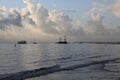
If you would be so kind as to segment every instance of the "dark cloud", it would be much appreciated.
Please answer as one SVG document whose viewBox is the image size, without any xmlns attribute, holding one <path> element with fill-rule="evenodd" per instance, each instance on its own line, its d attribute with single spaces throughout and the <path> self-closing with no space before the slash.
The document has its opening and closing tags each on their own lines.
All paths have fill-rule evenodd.
<svg viewBox="0 0 120 80">
<path fill-rule="evenodd" d="M 11 9 L 9 13 L 7 14 L 9 15 L 1 14 L 0 25 L 0 29 L 4 30 L 9 27 L 13 25 L 19 27 L 23 26 L 22 25 L 22 19 L 21 14 L 16 10 L 18 9 Z"/>
</svg>

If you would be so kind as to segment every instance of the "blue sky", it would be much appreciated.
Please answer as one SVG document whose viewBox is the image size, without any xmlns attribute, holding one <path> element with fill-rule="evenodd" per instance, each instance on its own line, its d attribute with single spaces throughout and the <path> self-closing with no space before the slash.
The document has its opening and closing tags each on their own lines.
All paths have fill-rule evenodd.
<svg viewBox="0 0 120 80">
<path fill-rule="evenodd" d="M 33 1 L 42 3 L 46 8 L 50 9 L 54 9 L 54 8 L 59 10 L 63 9 L 61 10 L 66 9 L 70 9 L 79 10 L 83 10 L 81 11 L 87 10 L 91 8 L 93 2 L 104 2 L 105 4 L 105 0 L 33 0 Z M 21 8 L 25 6 L 23 3 L 23 0 L 11 0 L 13 1 L 7 0 L 0 0 L 0 7 L 5 6 L 9 8 L 16 7 L 17 7 Z M 110 2 L 106 2 L 106 4 L 111 4 L 114 2 L 112 1 L 108 1 Z"/>
<path fill-rule="evenodd" d="M 11 8 L 16 8 L 14 7 L 19 8 L 25 7 L 24 6 L 23 1 L 21 0 L 11 0 L 13 1 L 9 0 L 0 0 L 0 7 L 4 6 L 8 8 L 8 9 Z"/>
<path fill-rule="evenodd" d="M 44 5 L 47 9 L 52 10 L 54 9 L 59 10 L 74 10 L 81 11 L 85 11 L 89 10 L 92 6 L 93 1 L 94 2 L 103 1 L 101 0 L 33 0 L 40 3 Z M 5 6 L 8 8 L 14 8 L 12 7 L 22 8 L 26 5 L 25 4 L 24 5 L 22 0 L 11 0 L 13 1 L 7 0 L 0 0 L 0 7 Z"/>
</svg>

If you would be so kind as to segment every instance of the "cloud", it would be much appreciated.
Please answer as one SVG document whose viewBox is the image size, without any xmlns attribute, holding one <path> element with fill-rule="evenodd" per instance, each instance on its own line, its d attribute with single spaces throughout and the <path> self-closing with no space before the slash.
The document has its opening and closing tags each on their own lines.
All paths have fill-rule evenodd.
<svg viewBox="0 0 120 80">
<path fill-rule="evenodd" d="M 88 20 L 88 21 L 87 25 L 83 26 L 85 27 L 84 30 L 87 34 L 86 37 L 87 40 L 88 38 L 88 41 L 119 41 L 120 39 L 119 35 L 120 33 L 120 28 L 119 30 L 114 22 L 111 23 L 115 25 L 111 27 L 113 27 L 115 28 L 111 28 L 110 26 L 107 25 L 111 25 L 106 23 L 109 22 L 109 19 L 106 19 L 106 15 L 107 15 L 111 16 L 109 15 L 113 16 L 111 17 L 115 19 L 116 18 L 112 15 L 107 13 L 110 12 L 108 13 L 113 13 L 118 19 L 119 17 L 119 12 L 118 8 L 119 10 L 118 6 L 120 5 L 118 5 L 120 0 L 116 0 L 116 2 L 112 4 L 108 5 L 109 4 L 97 3 L 93 3 L 93 6 L 89 12 L 87 12 L 87 16 L 86 16 Z M 116 11 L 117 14 L 115 14 L 115 9 Z M 110 0 L 105 0 L 108 1 Z"/>
<path fill-rule="evenodd" d="M 102 34 L 104 31 L 103 18 L 104 17 L 98 14 L 94 14 L 90 16 L 92 17 L 91 18 L 88 22 L 88 23 L 90 30 L 89 28 L 88 32 L 91 31 L 91 33 L 98 34 L 98 33 Z"/>
<path fill-rule="evenodd" d="M 112 8 L 111 6 L 112 10 L 113 14 L 114 14 L 118 17 L 120 17 L 120 0 L 116 0 L 116 2 L 113 6 L 112 4 Z"/>
<path fill-rule="evenodd" d="M 6 13 L 7 10 L 6 7 L 2 7 L 1 9 L 0 7 L 0 15 L 4 15 L 2 14 Z"/>
<path fill-rule="evenodd" d="M 1 8 L 0 11 L 0 34 L 1 32 L 0 37 L 1 35 L 0 39 L 4 41 L 4 39 L 10 41 L 15 41 L 24 39 L 29 40 L 34 40 L 34 39 L 46 41 L 53 40 L 54 40 L 60 36 L 62 36 L 66 35 L 70 37 L 72 37 L 76 35 L 83 35 L 84 33 L 83 29 L 77 26 L 79 26 L 80 25 L 75 25 L 73 24 L 73 20 L 67 15 L 64 14 L 64 12 L 57 11 L 53 10 L 54 11 L 48 11 L 43 5 L 39 3 L 35 3 L 34 1 L 29 0 L 25 0 L 23 1 L 26 5 L 26 7 L 20 10 L 16 8 L 11 8 L 8 12 L 5 7 Z M 75 27 L 78 27 L 77 29 L 73 28 Z M 30 36 L 33 35 L 32 37 Z M 10 36 L 12 37 L 7 37 Z M 79 34 L 80 33 L 82 34 Z"/>
<path fill-rule="evenodd" d="M 105 13 L 109 10 L 110 6 L 100 3 L 96 2 L 93 2 L 93 8 L 91 9 L 91 13 L 97 13 L 101 14 L 101 15 Z"/>
<path fill-rule="evenodd" d="M 18 26 L 22 26 L 22 22 L 21 15 L 17 9 L 11 8 L 7 16 L 5 13 L 6 13 L 6 9 L 4 6 L 1 10 L 0 8 L 1 13 L 0 14 L 0 29 L 4 30 L 6 28 L 10 27 L 12 25 Z"/>
<path fill-rule="evenodd" d="M 120 17 L 120 7 L 119 3 L 120 5 L 120 0 L 104 0 L 105 2 L 110 3 L 111 1 L 112 4 L 107 5 L 109 4 L 105 5 L 107 4 L 102 4 L 99 6 L 104 6 L 103 9 L 103 11 L 104 9 L 107 13 L 108 10 L 112 12 L 116 17 Z M 107 10 L 105 10 L 105 9 L 106 9 Z"/>
<path fill-rule="evenodd" d="M 88 22 L 86 22 L 86 24 L 83 23 L 79 20 L 74 20 L 72 19 L 62 11 L 55 11 L 57 10 L 50 11 L 45 8 L 42 4 L 34 2 L 35 1 L 29 0 L 23 0 L 24 4 L 26 4 L 26 7 L 22 8 L 23 9 L 12 8 L 9 10 L 8 10 L 4 7 L 3 6 L 0 10 L 0 41 L 15 41 L 22 40 L 35 41 L 33 40 L 40 41 L 54 41 L 60 37 L 61 36 L 67 35 L 68 38 L 73 41 L 92 41 L 116 40 L 120 40 L 120 37 L 118 37 L 120 33 L 120 29 L 119 28 L 114 30 L 112 29 L 108 29 L 105 25 L 105 19 L 104 14 L 107 13 L 108 10 L 112 9 L 112 12 L 117 16 L 119 16 L 119 10 L 117 10 L 119 5 L 117 3 L 111 6 L 106 6 L 105 4 L 99 3 L 93 3 L 93 7 L 88 13 L 90 14 L 87 16 Z M 73 9 L 72 12 L 75 12 Z M 116 37 L 114 36 L 117 35 Z M 69 10 L 68 11 L 69 13 Z M 71 13 L 71 10 L 70 11 Z"/>
</svg>

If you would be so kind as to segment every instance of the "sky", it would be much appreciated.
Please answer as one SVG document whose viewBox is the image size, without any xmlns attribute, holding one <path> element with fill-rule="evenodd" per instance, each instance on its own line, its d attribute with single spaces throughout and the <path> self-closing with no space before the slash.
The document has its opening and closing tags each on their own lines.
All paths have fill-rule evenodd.
<svg viewBox="0 0 120 80">
<path fill-rule="evenodd" d="M 7 0 L 0 0 L 0 42 L 16 42 L 20 40 L 32 41 L 43 42 L 53 42 L 58 41 L 59 37 L 64 37 L 62 36 L 66 35 L 68 40 L 72 42 L 77 41 L 120 41 L 120 35 L 119 37 L 120 31 L 120 4 L 120 0 L 11 0 L 13 1 Z"/>
</svg>

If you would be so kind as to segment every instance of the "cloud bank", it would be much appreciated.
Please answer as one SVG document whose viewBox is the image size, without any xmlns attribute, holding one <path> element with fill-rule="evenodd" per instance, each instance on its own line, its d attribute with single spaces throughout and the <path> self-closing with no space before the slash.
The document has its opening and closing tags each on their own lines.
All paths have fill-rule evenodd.
<svg viewBox="0 0 120 80">
<path fill-rule="evenodd" d="M 46 41 L 50 42 L 51 41 L 57 41 L 60 36 L 62 36 L 66 35 L 70 41 L 120 41 L 120 37 L 119 36 L 120 32 L 120 28 L 118 25 L 118 27 L 114 29 L 106 27 L 105 23 L 104 14 L 106 14 L 109 10 L 111 13 L 111 14 L 118 18 L 120 18 L 120 12 L 119 7 L 120 9 L 119 3 L 120 5 L 120 0 L 116 0 L 116 1 L 114 4 L 107 6 L 104 4 L 97 3 L 93 3 L 93 8 L 88 12 L 89 16 L 88 21 L 84 24 L 79 20 L 74 20 L 72 19 L 67 15 L 63 12 L 57 11 L 56 10 L 50 11 L 43 6 L 42 4 L 34 2 L 35 1 L 29 0 L 23 0 L 24 4 L 26 4 L 26 7 L 20 10 L 16 8 L 12 8 L 9 10 L 5 9 L 7 8 L 5 7 L 0 8 L 0 41 L 3 42 L 12 42 L 20 40 L 35 41 L 42 41 L 40 42 Z"/>
</svg>

